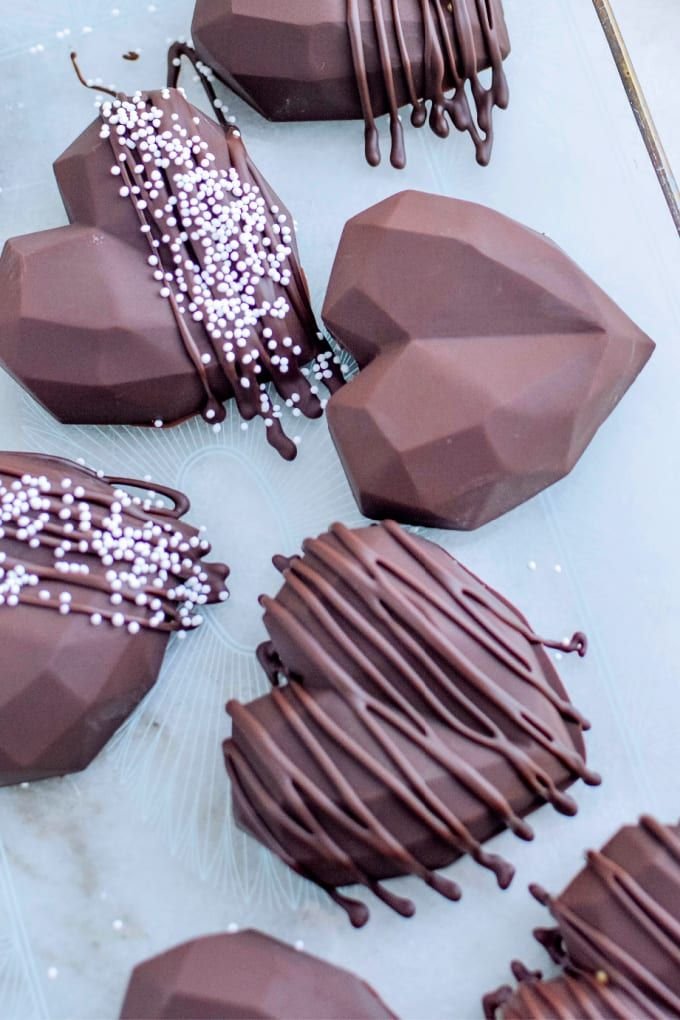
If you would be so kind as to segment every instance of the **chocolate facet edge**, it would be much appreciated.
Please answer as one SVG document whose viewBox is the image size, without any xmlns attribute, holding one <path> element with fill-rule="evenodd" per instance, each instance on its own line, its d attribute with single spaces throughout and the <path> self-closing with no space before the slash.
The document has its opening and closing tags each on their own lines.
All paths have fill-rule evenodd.
<svg viewBox="0 0 680 1020">
<path fill-rule="evenodd" d="M 472 203 L 411 191 L 393 196 L 348 221 L 341 238 L 323 309 L 324 322 L 334 339 L 358 361 L 361 372 L 328 403 L 328 425 L 359 507 L 370 519 L 392 518 L 404 523 L 465 530 L 478 528 L 532 497 L 571 472 L 599 428 L 627 391 L 654 351 L 654 343 L 551 240 L 492 210 Z"/>
<path fill-rule="evenodd" d="M 354 1020 L 397 1020 L 369 985 L 351 973 L 254 930 L 245 930 L 237 933 L 206 936 L 180 945 L 137 966 L 132 974 L 120 1015 L 122 1020 L 173 1020 L 190 1017 L 194 1020 L 241 1020 L 245 1017 L 275 1020 L 335 1020 L 339 1017 L 350 1017 Z"/>
<path fill-rule="evenodd" d="M 460 888 L 436 871 L 466 852 L 494 873 L 501 888 L 509 884 L 514 870 L 508 862 L 483 850 L 482 843 L 507 826 L 525 840 L 533 835 L 523 816 L 548 800 L 564 814 L 574 814 L 577 806 L 564 790 L 579 777 L 592 784 L 600 779 L 585 766 L 582 733 L 588 724 L 569 702 L 543 645 L 518 611 L 440 549 L 390 523 L 352 531 L 339 524 L 318 539 L 305 541 L 303 557 L 276 560 L 285 582 L 276 598 L 262 597 L 270 640 L 257 654 L 275 686 L 271 693 L 247 705 L 228 703 L 234 729 L 224 748 L 237 822 L 300 874 L 322 886 L 347 912 L 355 927 L 369 919 L 366 905 L 341 895 L 337 888 L 359 882 L 399 912 L 410 917 L 415 905 L 380 884 L 385 878 L 414 873 L 447 898 L 459 899 Z M 578 633 L 562 650 L 585 652 L 585 638 Z"/>
<path fill-rule="evenodd" d="M 156 681 L 170 634 L 184 636 L 201 625 L 206 604 L 227 600 L 227 566 L 203 561 L 211 548 L 199 530 L 181 520 L 190 504 L 181 492 L 141 481 L 111 478 L 60 458 L 24 453 L 0 453 L 0 644 L 2 648 L 3 673 L 0 688 L 0 786 L 65 774 L 85 768 Z M 131 496 L 126 487 L 153 492 L 153 497 Z M 173 504 L 159 503 L 158 496 L 169 497 Z"/>
<path fill-rule="evenodd" d="M 536 929 L 535 935 L 554 961 L 564 968 L 563 977 L 544 983 L 539 974 L 532 974 L 519 964 L 513 964 L 513 973 L 520 984 L 516 990 L 506 986 L 484 998 L 485 1016 L 512 1020 L 520 1016 L 538 1020 L 544 1017 L 566 1018 L 578 1014 L 597 1018 L 622 1017 L 666 1018 L 680 1016 L 680 825 L 664 825 L 646 814 L 636 826 L 625 826 L 599 851 L 588 851 L 586 866 L 557 898 L 536 885 L 531 887 L 532 894 L 549 909 L 558 924 L 554 929 Z"/>
</svg>

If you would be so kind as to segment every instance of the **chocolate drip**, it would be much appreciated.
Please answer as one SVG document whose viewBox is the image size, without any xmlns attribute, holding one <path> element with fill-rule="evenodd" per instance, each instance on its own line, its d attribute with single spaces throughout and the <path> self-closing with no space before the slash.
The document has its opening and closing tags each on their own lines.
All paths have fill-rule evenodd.
<svg viewBox="0 0 680 1020">
<path fill-rule="evenodd" d="M 493 107 L 506 109 L 509 99 L 507 79 L 503 67 L 503 55 L 494 19 L 493 2 L 486 0 L 420 0 L 424 53 L 422 82 L 417 86 L 403 28 L 399 0 L 371 0 L 374 30 L 390 118 L 391 142 L 391 164 L 401 170 L 406 164 L 403 130 L 400 118 L 391 51 L 396 50 L 412 107 L 411 121 L 414 126 L 421 127 L 427 118 L 426 103 L 430 103 L 430 128 L 442 139 L 449 135 L 448 117 L 457 129 L 469 134 L 475 147 L 477 163 L 488 166 L 493 144 Z M 347 0 L 347 21 L 353 65 L 365 124 L 365 157 L 371 166 L 380 164 L 379 136 L 373 111 L 374 107 L 364 55 L 364 39 L 358 0 Z M 470 1 L 474 4 L 481 31 L 483 54 L 478 52 L 469 9 Z M 482 83 L 478 68 L 488 63 L 491 68 L 491 85 L 487 88 Z M 392 41 L 385 14 L 388 7 L 391 13 Z"/>
<path fill-rule="evenodd" d="M 224 583 L 229 572 L 225 565 L 201 562 L 211 547 L 197 530 L 179 520 L 190 508 L 188 498 L 176 490 L 135 480 L 101 477 L 77 465 L 56 458 L 0 453 L 0 605 L 7 608 L 24 604 L 65 614 L 86 614 L 97 626 L 105 621 L 134 633 L 143 628 L 167 632 L 191 629 L 203 622 L 198 607 L 229 597 Z M 120 485 L 156 492 L 170 499 L 174 505 L 168 508 L 126 493 Z"/>
<path fill-rule="evenodd" d="M 286 460 L 296 457 L 296 445 L 284 433 L 278 412 L 257 375 L 262 370 L 285 399 L 296 398 L 296 407 L 311 419 L 322 415 L 321 402 L 297 362 L 302 350 L 280 336 L 278 322 L 290 309 L 281 299 L 261 304 L 253 320 L 248 313 L 257 306 L 246 290 L 236 299 L 241 305 L 235 312 L 221 309 L 220 287 L 214 283 L 214 273 L 222 268 L 213 258 L 215 247 L 191 243 L 197 236 L 191 215 L 182 212 L 181 194 L 190 190 L 176 183 L 211 157 L 196 134 L 191 156 L 181 175 L 164 170 L 155 180 L 151 176 L 165 160 L 159 157 L 147 164 L 138 161 L 137 145 L 129 146 L 130 135 L 113 130 L 107 133 L 123 182 L 137 213 L 153 261 L 165 285 L 160 292 L 169 301 L 182 342 L 207 395 L 202 417 L 214 425 L 227 416 L 222 401 L 226 393 L 234 396 L 241 416 L 247 421 L 259 416 L 265 421 L 268 440 Z M 317 335 L 288 228 L 286 234 L 270 215 L 271 197 L 261 191 L 262 181 L 249 160 L 237 130 L 230 128 L 226 137 L 230 168 L 222 168 L 218 188 L 205 180 L 206 209 L 225 201 L 236 211 L 242 195 L 262 196 L 263 202 L 244 202 L 247 208 L 233 216 L 234 224 L 241 216 L 237 234 L 249 234 L 229 260 L 238 259 L 236 271 L 257 248 L 253 277 L 260 270 L 266 279 L 268 252 L 281 251 L 281 243 L 291 245 L 272 270 L 272 279 L 285 280 L 286 298 L 310 335 Z M 153 126 L 159 139 L 164 120 L 166 129 L 179 127 L 179 136 L 193 129 L 188 104 L 179 115 L 168 91 L 103 105 L 104 121 L 117 121 L 125 107 L 142 107 L 149 117 L 158 110 Z M 206 290 L 205 300 L 218 309 L 213 313 L 222 328 L 199 330 L 188 325 L 187 305 L 182 297 Z M 185 282 L 178 291 L 173 267 L 179 253 Z M 248 344 L 219 342 L 236 334 Z M 192 315 L 193 321 L 206 322 L 200 307 Z M 191 193 L 202 187 L 203 182 L 190 183 Z M 331 388 L 338 387 L 337 373 L 332 373 Z M 262 225 L 249 233 L 252 223 L 260 219 Z M 331 355 L 322 358 L 324 370 Z M 316 343 L 317 354 L 321 354 L 323 345 Z M 233 225 L 223 228 L 233 236 Z M 218 244 L 231 243 L 219 237 Z"/>
<path fill-rule="evenodd" d="M 550 910 L 558 923 L 560 939 L 568 946 L 570 942 L 594 960 L 606 973 L 609 980 L 624 991 L 642 1008 L 651 1008 L 650 1004 L 658 1004 L 680 1016 L 680 997 L 651 971 L 638 957 L 618 942 L 616 931 L 605 930 L 588 920 L 562 896 L 554 900 L 542 887 L 533 885 L 530 889 L 535 898 Z M 616 904 L 660 956 L 668 959 L 680 974 L 680 917 L 674 915 L 647 891 L 631 872 L 603 852 L 589 851 L 587 855 L 587 870 L 590 876 L 602 889 L 605 896 Z M 647 815 L 640 819 L 640 832 L 680 866 L 680 836 Z M 539 941 L 546 944 L 549 933 L 539 929 Z M 565 950 L 564 959 L 570 961 L 570 952 Z M 659 1010 L 653 1015 L 664 1016 L 664 1012 Z M 676 882 L 680 886 L 680 871 Z"/>
<path fill-rule="evenodd" d="M 224 132 L 224 144 L 217 154 L 211 151 L 201 132 L 202 119 L 179 91 L 168 89 L 130 97 L 105 90 L 112 98 L 101 105 L 102 137 L 108 139 L 115 161 L 110 171 L 120 186 L 120 195 L 132 203 L 161 295 L 168 301 L 183 346 L 205 394 L 203 419 L 216 426 L 226 417 L 223 401 L 233 396 L 243 420 L 263 419 L 268 441 L 285 459 L 294 460 L 297 444 L 282 431 L 281 408 L 269 395 L 267 381 L 295 412 L 311 418 L 321 417 L 324 407 L 310 374 L 334 393 L 344 381 L 338 363 L 316 324 L 298 257 L 292 225 L 273 192 L 251 160 L 236 127 L 227 120 L 213 88 L 211 74 L 189 47 L 177 43 L 169 53 L 169 79 L 176 86 L 183 56 L 192 61 Z M 82 85 L 89 86 L 72 52 L 73 66 Z M 156 419 L 154 425 L 177 424 Z M 305 361 L 314 362 L 310 369 L 303 368 Z"/>
<path fill-rule="evenodd" d="M 666 1015 L 639 1003 L 634 1003 L 604 981 L 591 974 L 585 973 L 566 974 L 555 981 L 543 981 L 541 972 L 530 972 L 520 964 L 514 963 L 512 967 L 514 976 L 521 983 L 517 990 L 504 986 L 483 998 L 483 1009 L 486 1020 L 495 1020 L 499 1016 L 507 1020 L 572 1020 L 576 1017 L 591 1020 L 630 1020 L 634 1017 L 647 1020 L 662 1020 Z"/>
<path fill-rule="evenodd" d="M 573 815 L 577 806 L 562 790 L 565 775 L 596 785 L 600 778 L 587 768 L 581 754 L 560 736 L 568 725 L 584 730 L 588 724 L 548 680 L 532 649 L 544 643 L 511 607 L 440 551 L 389 522 L 379 527 L 354 531 L 336 523 L 327 535 L 304 543 L 304 558 L 277 558 L 289 597 L 261 598 L 267 626 L 276 639 L 258 649 L 258 659 L 275 687 L 268 699 L 283 727 L 319 771 L 320 781 L 310 777 L 249 707 L 229 702 L 235 737 L 224 746 L 237 806 L 246 827 L 297 871 L 326 888 L 352 881 L 366 886 L 398 912 L 409 917 L 415 905 L 383 889 L 372 868 L 362 867 L 359 857 L 380 862 L 381 875 L 412 873 L 449 899 L 459 899 L 460 887 L 438 875 L 359 794 L 346 776 L 341 761 L 351 761 L 403 812 L 413 817 L 451 859 L 465 852 L 494 873 L 501 889 L 512 881 L 514 867 L 496 855 L 488 854 L 440 783 L 434 790 L 410 755 L 424 756 L 483 813 L 526 840 L 534 837 L 531 828 L 518 814 L 499 783 L 483 772 L 460 747 L 475 747 L 503 762 L 505 771 L 537 802 L 550 801 L 558 811 Z M 292 842 L 305 847 L 305 855 L 324 857 L 324 873 L 346 874 L 348 882 L 326 883 L 289 848 Z M 366 909 L 333 894 L 357 926 L 367 919 Z M 584 638 L 579 634 L 564 649 L 584 651 Z M 510 687 L 510 676 L 522 686 L 522 698 Z M 280 675 L 289 683 L 278 688 Z M 286 649 L 296 662 L 286 662 Z M 464 645 L 473 642 L 474 656 Z"/>
<path fill-rule="evenodd" d="M 515 962 L 512 969 L 519 986 L 515 991 L 506 985 L 484 998 L 485 1017 L 492 1018 L 499 1014 L 504 1020 L 585 1017 L 593 1020 L 643 1018 L 658 1020 L 680 1016 L 680 827 L 665 826 L 649 816 L 642 817 L 638 826 L 623 828 L 600 852 L 589 851 L 585 868 L 559 897 L 553 898 L 537 884 L 529 888 L 536 899 L 550 910 L 558 926 L 533 932 L 553 960 L 565 969 L 558 980 L 543 982 L 540 973 L 531 973 Z"/>
</svg>

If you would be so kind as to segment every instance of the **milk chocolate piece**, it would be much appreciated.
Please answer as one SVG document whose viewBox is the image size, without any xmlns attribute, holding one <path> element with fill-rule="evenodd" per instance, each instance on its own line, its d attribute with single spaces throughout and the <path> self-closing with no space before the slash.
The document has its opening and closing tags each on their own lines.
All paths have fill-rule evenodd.
<svg viewBox="0 0 680 1020">
<path fill-rule="evenodd" d="M 204 605 L 226 599 L 227 566 L 202 562 L 211 549 L 198 530 L 181 520 L 190 504 L 180 492 L 139 481 L 109 478 L 65 460 L 33 454 L 0 452 L 0 786 L 59 775 L 85 769 L 157 679 L 170 633 L 184 635 L 201 624 Z M 168 496 L 174 505 L 157 506 L 157 500 L 128 494 L 127 485 Z"/>
<path fill-rule="evenodd" d="M 391 162 L 397 169 L 406 166 L 405 148 L 399 108 L 411 104 L 411 124 L 420 128 L 428 121 L 438 137 L 448 137 L 451 124 L 471 136 L 480 165 L 489 163 L 493 141 L 493 107 L 506 108 L 510 96 L 502 62 L 511 49 L 500 0 L 346 0 L 250 0 L 246 5 L 236 0 L 197 0 L 192 27 L 193 42 L 199 55 L 227 85 L 264 116 L 275 121 L 324 120 L 364 118 L 366 158 L 374 166 L 381 162 L 376 116 L 390 113 Z M 491 68 L 490 85 L 483 84 L 479 73 Z"/>
<path fill-rule="evenodd" d="M 296 457 L 296 443 L 284 433 L 280 421 L 284 402 L 313 418 L 322 414 L 318 382 L 334 389 L 341 379 L 329 349 L 319 337 L 298 255 L 291 216 L 255 167 L 235 126 L 217 124 L 188 102 L 180 90 L 168 90 L 110 98 L 101 106 L 101 115 L 54 164 L 57 180 L 72 225 L 9 240 L 0 261 L 0 363 L 63 423 L 169 426 L 199 413 L 215 427 L 225 418 L 224 402 L 233 398 L 245 422 L 261 417 L 269 440 L 287 460 Z M 277 396 L 269 397 L 267 382 L 273 381 Z"/>
<path fill-rule="evenodd" d="M 357 1020 L 397 1020 L 371 987 L 351 973 L 254 930 L 246 930 L 235 934 L 212 935 L 185 943 L 137 966 L 133 972 L 122 1009 L 121 1020 L 245 1020 L 337 1020 L 342 1017 Z"/>
<path fill-rule="evenodd" d="M 261 598 L 270 639 L 257 653 L 274 686 L 272 692 L 247 705 L 228 703 L 234 729 L 224 748 L 237 822 L 298 872 L 326 889 L 358 927 L 368 920 L 368 908 L 339 894 L 338 887 L 362 883 L 405 917 L 413 914 L 414 904 L 380 885 L 382 879 L 413 873 L 449 899 L 460 898 L 459 886 L 436 872 L 467 852 L 495 874 L 501 888 L 512 880 L 513 866 L 482 848 L 483 842 L 507 826 L 525 840 L 534 835 L 523 817 L 547 801 L 564 814 L 575 814 L 577 804 L 563 791 L 579 778 L 592 785 L 600 781 L 585 765 L 582 733 L 588 724 L 570 703 L 543 645 L 585 654 L 584 635 L 556 644 L 539 638 L 517 610 L 438 547 L 389 523 L 351 531 L 338 523 L 318 539 L 305 541 L 303 557 L 275 560 L 285 579 L 278 596 Z"/>
<path fill-rule="evenodd" d="M 549 908 L 558 925 L 553 929 L 538 929 L 535 934 L 554 960 L 566 968 L 565 978 L 545 984 L 516 964 L 514 970 L 521 983 L 516 992 L 504 987 L 484 1000 L 487 1017 L 498 1015 L 505 1020 L 520 1016 L 534 1018 L 585 1016 L 595 1018 L 680 1017 L 680 824 L 668 827 L 645 815 L 636 826 L 623 827 L 599 852 L 588 852 L 586 866 L 559 897 L 552 898 L 540 887 L 532 886 L 534 896 Z"/>
<path fill-rule="evenodd" d="M 322 315 L 332 335 L 354 356 L 363 371 L 328 404 L 329 427 L 361 511 L 371 518 L 393 517 L 401 522 L 464 530 L 477 528 L 527 500 L 570 472 L 596 432 L 643 368 L 655 345 L 552 241 L 489 209 L 471 203 L 415 192 L 403 192 L 354 217 L 344 228 Z"/>
</svg>

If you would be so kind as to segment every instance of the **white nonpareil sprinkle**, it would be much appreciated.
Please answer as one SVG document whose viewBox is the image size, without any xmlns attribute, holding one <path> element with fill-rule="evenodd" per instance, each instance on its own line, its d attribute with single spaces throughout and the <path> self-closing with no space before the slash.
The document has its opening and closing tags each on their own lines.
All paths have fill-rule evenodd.
<svg viewBox="0 0 680 1020">
<path fill-rule="evenodd" d="M 154 248 L 148 264 L 164 271 L 160 297 L 173 301 L 177 316 L 202 325 L 206 335 L 203 346 L 193 332 L 192 339 L 204 348 L 197 353 L 203 366 L 217 360 L 229 380 L 242 379 L 237 401 L 251 402 L 263 393 L 261 413 L 269 418 L 272 409 L 266 386 L 258 378 L 263 370 L 257 359 L 267 357 L 283 377 L 297 366 L 275 356 L 279 350 L 297 358 L 303 350 L 286 335 L 277 338 L 268 322 L 284 321 L 291 310 L 284 294 L 292 282 L 292 231 L 285 214 L 275 205 L 271 209 L 257 184 L 241 179 L 235 167 L 217 168 L 216 158 L 198 132 L 189 108 L 186 117 L 162 104 L 173 101 L 170 92 L 163 92 L 152 101 L 141 94 L 105 102 L 101 108 L 102 132 L 110 139 L 115 156 L 122 157 L 127 186 L 134 185 L 145 192 L 145 200 L 133 199 L 140 215 L 141 228 Z M 261 286 L 267 280 L 282 291 L 273 299 L 271 286 Z M 322 373 L 326 368 L 325 359 L 317 365 Z M 261 336 L 268 342 L 261 350 Z M 256 396 L 248 396 L 251 386 Z"/>
<path fill-rule="evenodd" d="M 140 507 L 140 500 L 119 489 L 112 489 L 93 478 L 91 491 L 65 477 L 53 482 L 43 475 L 25 474 L 20 478 L 0 474 L 0 540 L 11 542 L 12 556 L 0 549 L 0 607 L 13 607 L 26 603 L 46 606 L 65 616 L 75 613 L 86 614 L 94 627 L 106 622 L 136 635 L 143 626 L 171 630 L 195 628 L 204 620 L 199 610 L 215 594 L 214 583 L 201 560 L 206 546 L 193 531 L 165 517 L 152 517 Z M 26 549 L 25 558 L 13 551 L 17 543 Z M 33 557 L 29 550 L 42 550 L 43 556 Z M 51 553 L 52 563 L 45 562 L 45 552 Z"/>
</svg>

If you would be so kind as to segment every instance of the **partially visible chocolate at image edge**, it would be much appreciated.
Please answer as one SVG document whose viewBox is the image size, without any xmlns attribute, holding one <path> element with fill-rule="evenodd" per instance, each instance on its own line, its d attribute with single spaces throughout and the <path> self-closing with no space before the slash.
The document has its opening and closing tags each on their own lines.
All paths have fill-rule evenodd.
<svg viewBox="0 0 680 1020">
<path fill-rule="evenodd" d="M 369 985 L 351 973 L 257 931 L 245 930 L 231 934 L 218 934 L 192 940 L 138 965 L 132 974 L 121 1012 L 121 1020 L 254 1020 L 396 1020 L 395 1016 Z"/>
<path fill-rule="evenodd" d="M 452 127 L 470 135 L 479 165 L 489 164 L 493 142 L 493 110 L 509 105 L 509 87 L 502 63 L 511 50 L 501 0 L 430 0 L 426 4 L 416 0 L 315 0 L 314 4 L 303 0 L 252 0 L 246 5 L 233 0 L 196 0 L 191 36 L 200 59 L 231 89 L 265 117 L 275 121 L 303 121 L 363 119 L 366 160 L 374 167 L 382 161 L 376 118 L 389 113 L 391 165 L 400 170 L 406 166 L 405 139 L 399 109 L 410 104 L 413 127 L 428 125 L 439 138 L 447 138 Z"/>
<path fill-rule="evenodd" d="M 506 985 L 484 998 L 486 1020 L 570 1020 L 574 1017 L 587 1017 L 593 1020 L 665 1020 L 680 1017 L 680 823 L 666 826 L 650 816 L 643 816 L 637 826 L 625 826 L 599 851 L 588 851 L 586 866 L 557 898 L 537 886 L 532 886 L 532 894 L 549 909 L 557 924 L 553 929 L 537 929 L 534 934 L 555 962 L 563 968 L 562 976 L 547 981 L 516 962 L 512 970 L 519 983 L 516 989 Z"/>
</svg>

